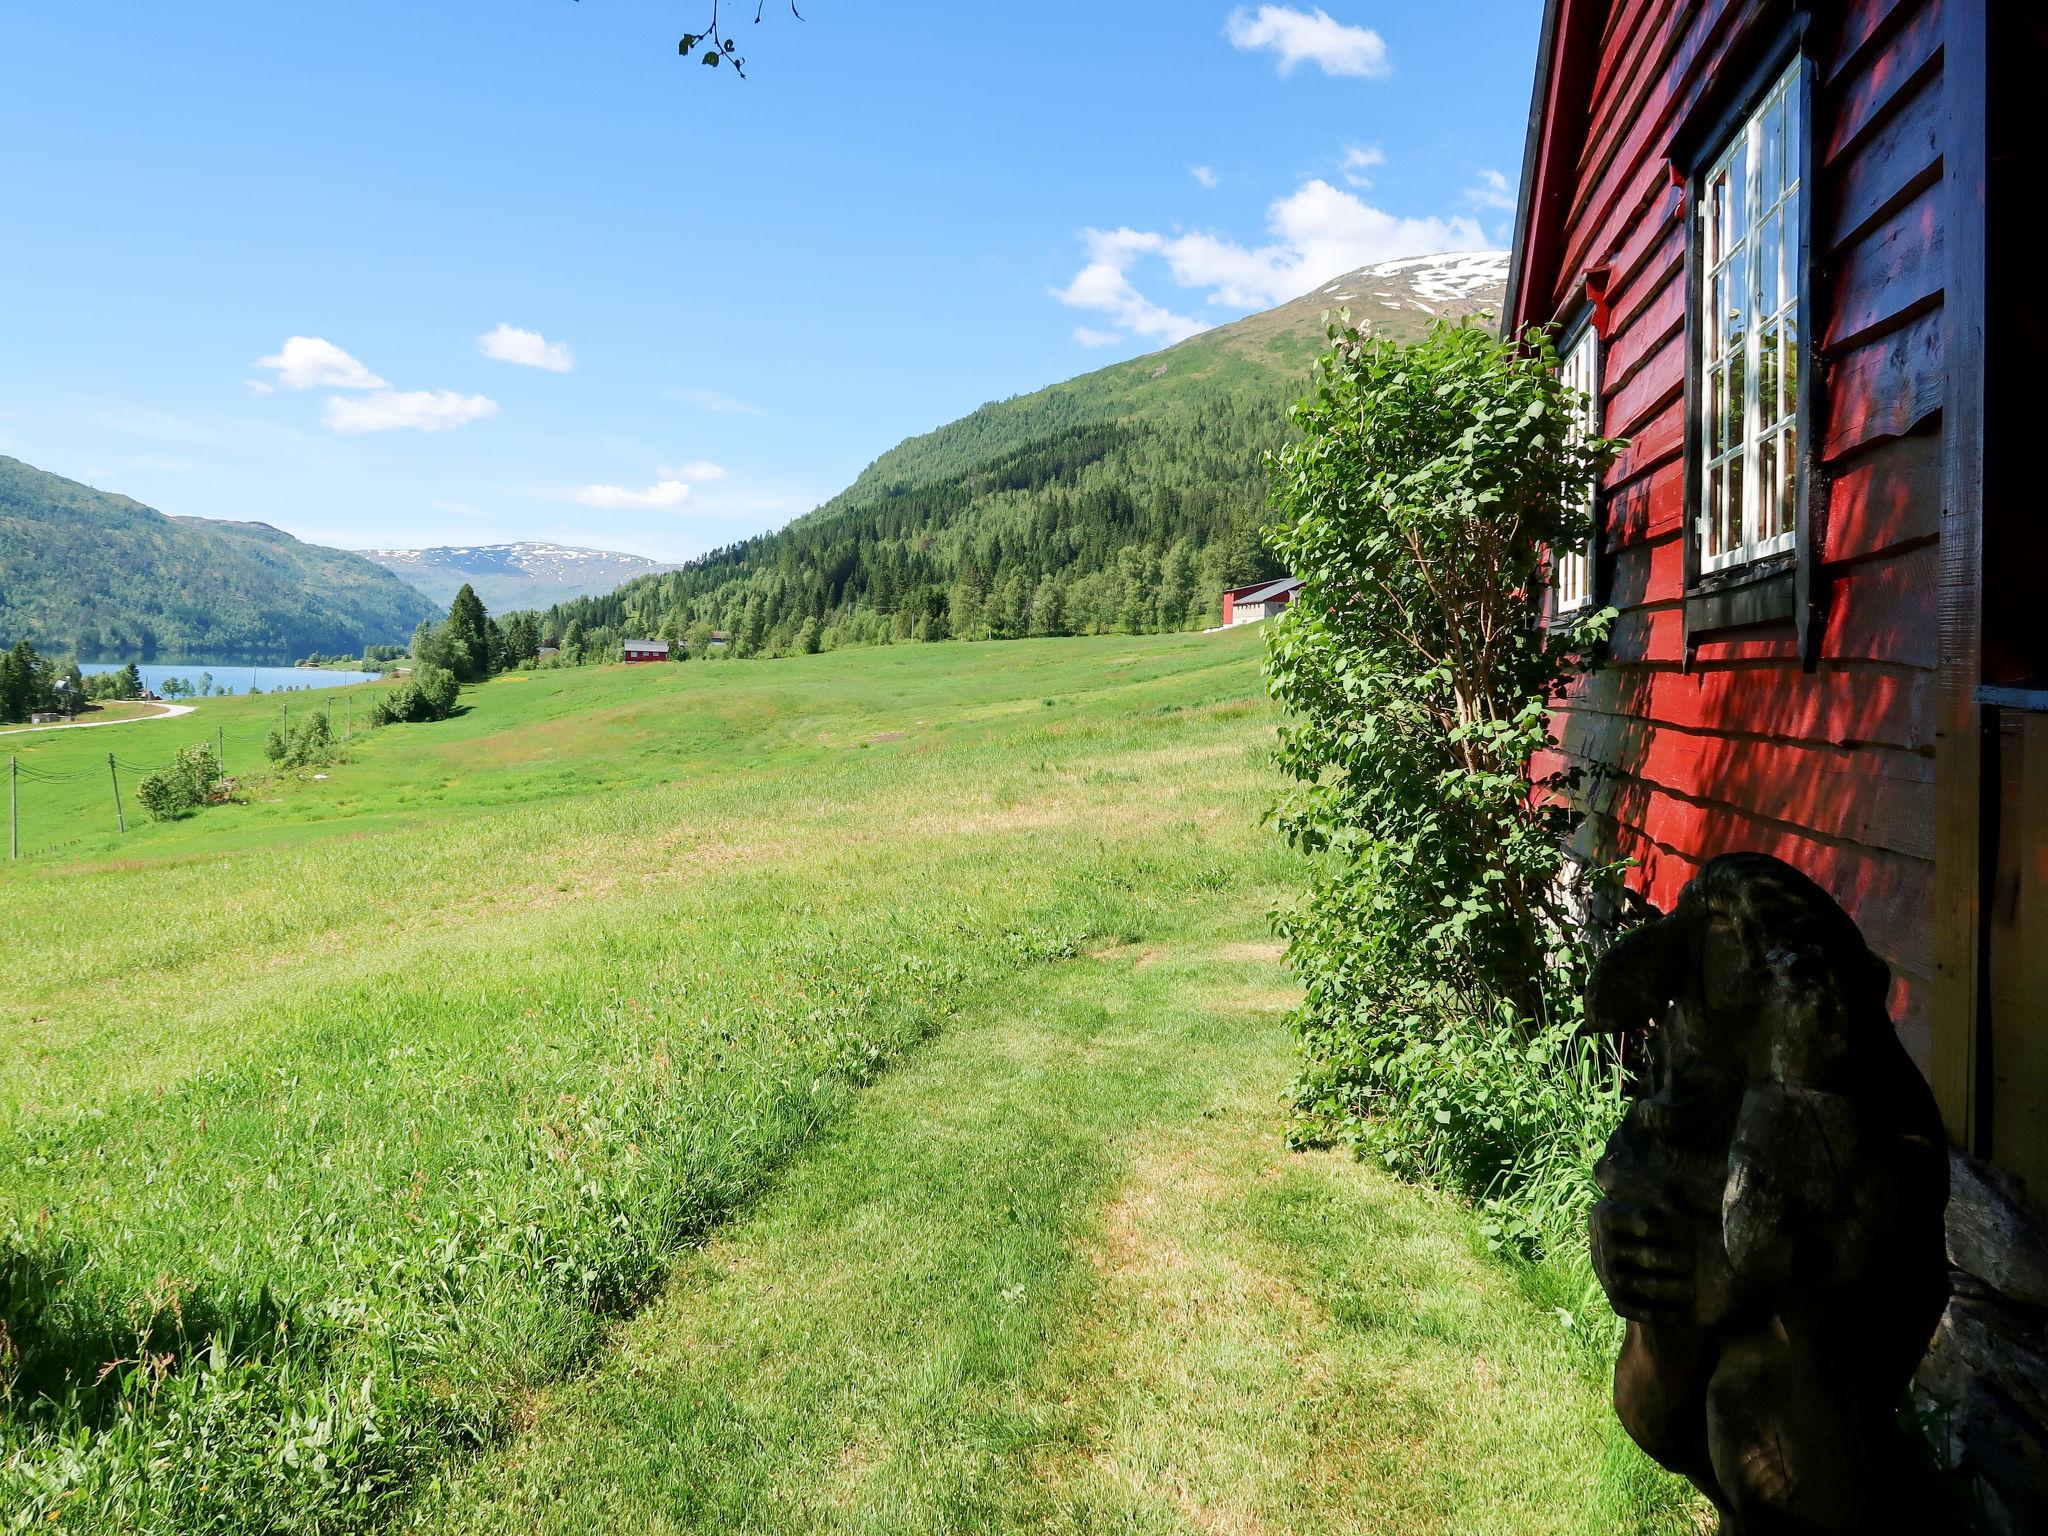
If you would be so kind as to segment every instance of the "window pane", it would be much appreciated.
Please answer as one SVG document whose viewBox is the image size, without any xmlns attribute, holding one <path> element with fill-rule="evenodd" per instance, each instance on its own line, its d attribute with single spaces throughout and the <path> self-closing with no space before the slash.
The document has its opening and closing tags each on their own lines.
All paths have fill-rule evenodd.
<svg viewBox="0 0 2048 1536">
<path fill-rule="evenodd" d="M 1759 317 L 1776 313 L 1783 299 L 1780 278 L 1780 239 L 1783 216 L 1774 214 L 1760 223 L 1755 249 Z"/>
<path fill-rule="evenodd" d="M 1756 498 L 1757 504 L 1757 539 L 1769 539 L 1779 531 L 1777 497 L 1777 438 L 1767 437 L 1758 446 Z"/>
<path fill-rule="evenodd" d="M 1727 498 L 1727 547 L 1734 548 L 1742 544 L 1745 534 L 1744 461 L 1742 454 L 1737 454 L 1726 464 Z"/>
<path fill-rule="evenodd" d="M 1743 239 L 1747 229 L 1748 211 L 1747 197 L 1749 147 L 1745 136 L 1739 143 L 1727 169 L 1728 186 L 1727 199 L 1727 241 L 1730 248 Z"/>
<path fill-rule="evenodd" d="M 1747 251 L 1737 251 L 1729 261 L 1719 296 L 1721 301 L 1722 343 L 1725 349 L 1735 351 L 1741 348 L 1746 331 L 1747 287 Z"/>
<path fill-rule="evenodd" d="M 1799 371 L 1799 329 L 1800 319 L 1796 307 L 1787 313 L 1782 322 L 1783 346 L 1783 398 L 1785 415 L 1793 415 L 1797 410 Z"/>
<path fill-rule="evenodd" d="M 1782 185 L 1780 167 L 1780 136 L 1782 129 L 1782 105 L 1774 104 L 1764 117 L 1760 137 L 1760 156 L 1758 170 L 1761 204 L 1767 206 L 1776 201 L 1779 190 Z"/>
<path fill-rule="evenodd" d="M 1783 462 L 1785 485 L 1783 505 L 1788 526 L 1796 520 L 1799 491 L 1798 430 L 1796 425 L 1787 428 L 1783 435 L 1780 450 Z"/>
<path fill-rule="evenodd" d="M 1770 321 L 1762 325 L 1759 340 L 1759 381 L 1760 425 L 1767 427 L 1773 424 L 1784 414 L 1778 399 L 1780 321 Z"/>
<path fill-rule="evenodd" d="M 1721 554 L 1726 547 L 1723 532 L 1724 484 L 1725 476 L 1719 466 L 1707 470 L 1704 504 L 1705 510 L 1702 535 L 1705 552 L 1709 557 Z"/>
<path fill-rule="evenodd" d="M 1783 175 L 1785 184 L 1790 187 L 1798 181 L 1801 156 L 1801 82 L 1795 77 L 1785 96 L 1783 140 Z"/>
<path fill-rule="evenodd" d="M 1742 443 L 1744 434 L 1745 377 L 1746 359 L 1739 349 L 1728 362 L 1722 405 L 1722 438 L 1724 449 Z"/>
</svg>

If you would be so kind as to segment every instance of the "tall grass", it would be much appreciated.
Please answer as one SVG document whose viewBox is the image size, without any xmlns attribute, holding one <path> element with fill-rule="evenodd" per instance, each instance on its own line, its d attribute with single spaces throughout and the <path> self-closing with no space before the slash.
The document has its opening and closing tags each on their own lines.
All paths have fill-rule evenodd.
<svg viewBox="0 0 2048 1536">
<path fill-rule="evenodd" d="M 1231 637 L 932 648 L 731 667 L 576 672 L 474 690 L 459 719 L 359 737 L 325 783 L 280 778 L 246 804 L 97 841 L 0 878 L 35 966 L 0 999 L 0 1046 L 20 1062 L 0 1098 L 0 1511 L 35 1529 L 355 1530 L 389 1519 L 425 1475 L 505 1432 L 537 1387 L 577 1367 L 660 1283 L 675 1252 L 755 1193 L 873 1075 L 945 1021 L 961 992 L 1144 926 L 1195 888 L 1277 855 L 1254 831 L 1269 726 L 1248 645 Z M 132 751 L 176 746 L 175 722 L 108 729 Z M 53 772 L 105 743 L 38 742 Z"/>
</svg>

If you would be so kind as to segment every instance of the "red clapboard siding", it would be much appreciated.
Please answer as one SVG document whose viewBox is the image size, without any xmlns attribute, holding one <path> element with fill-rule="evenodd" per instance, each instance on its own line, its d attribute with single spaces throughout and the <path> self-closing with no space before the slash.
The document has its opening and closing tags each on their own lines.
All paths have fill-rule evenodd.
<svg viewBox="0 0 2048 1536">
<path fill-rule="evenodd" d="M 1924 72 L 1937 66 L 1942 42 L 1942 17 L 1940 0 L 1919 6 L 1888 48 L 1873 51 L 1862 60 L 1860 68 L 1829 84 L 1836 94 L 1829 138 L 1820 156 L 1824 164 L 1835 165 L 1891 108 L 1906 86 L 1919 83 Z"/>
<path fill-rule="evenodd" d="M 1619 485 L 1648 473 L 1681 453 L 1684 437 L 1684 415 L 1681 402 L 1675 399 L 1655 416 L 1636 427 L 1609 472 L 1608 478 L 1610 485 Z"/>
<path fill-rule="evenodd" d="M 1684 385 L 1685 346 L 1682 334 L 1673 334 L 1621 389 L 1608 397 L 1605 414 L 1610 434 L 1625 437 L 1635 434 L 1652 413 L 1677 398 Z"/>
<path fill-rule="evenodd" d="M 1907 435 L 1930 420 L 1941 410 L 1945 388 L 1945 330 L 1939 310 L 1921 316 L 1901 329 L 1846 354 L 1829 373 L 1826 393 L 1830 411 L 1822 449 L 1828 459 L 1838 458 L 1866 444 Z"/>
<path fill-rule="evenodd" d="M 1942 500 L 1943 453 L 1941 439 L 1932 433 L 1890 441 L 1833 468 L 1830 489 L 1823 556 L 1832 564 L 1865 560 L 1901 545 L 1925 541 L 1938 535 Z"/>
<path fill-rule="evenodd" d="M 1827 663 L 1794 682 L 1773 665 L 1700 667 L 1684 673 L 1671 668 L 1610 668 L 1590 678 L 1573 701 L 1573 708 L 1612 715 L 1625 715 L 1696 731 L 1725 730 L 1728 722 L 1740 720 L 1745 733 L 1802 743 L 1850 748 L 1876 745 L 1926 755 L 1934 748 L 1931 718 L 1932 675 L 1915 669 Z"/>
<path fill-rule="evenodd" d="M 1802 869 L 1845 905 L 1863 928 L 1866 938 L 1892 965 L 1923 979 L 1931 975 L 1932 862 L 1812 835 L 1787 825 L 1749 817 L 1737 807 L 1678 794 L 1637 780 L 1617 776 L 1597 782 L 1589 792 L 1589 811 L 1637 831 L 1644 839 L 1697 865 L 1724 852 L 1757 851 L 1772 854 Z M 1659 905 L 1667 908 L 1690 871 L 1676 871 L 1668 888 L 1646 892 Z"/>
<path fill-rule="evenodd" d="M 1822 54 L 1821 69 L 1822 79 L 1831 84 L 1850 66 L 1866 60 L 1881 42 L 1881 36 L 1905 13 L 1925 7 L 1924 0 L 1849 0 L 1833 47 Z"/>
<path fill-rule="evenodd" d="M 1667 46 L 1657 53 L 1657 64 L 1638 76 L 1638 88 L 1625 97 L 1613 123 L 1616 142 L 1588 162 L 1598 170 L 1589 179 L 1582 171 L 1579 197 L 1567 224 L 1563 270 L 1574 273 L 1583 268 L 1591 244 L 1614 226 L 1616 210 L 1632 206 L 1648 189 L 1641 185 L 1662 171 L 1650 162 L 1670 136 L 1679 118 L 1697 103 L 1731 42 L 1763 12 L 1763 0 L 1708 0 L 1687 30 L 1673 38 L 1667 22 Z M 1631 182 L 1638 184 L 1638 198 L 1626 200 L 1624 189 Z"/>
<path fill-rule="evenodd" d="M 1610 392 L 1621 390 L 1633 382 L 1658 350 L 1682 334 L 1686 313 L 1686 288 L 1681 271 L 1675 268 L 1662 273 L 1662 285 L 1647 302 L 1614 327 L 1603 364 L 1603 388 Z M 1678 378 L 1682 385 L 1683 369 L 1681 350 Z"/>
<path fill-rule="evenodd" d="M 1738 809 L 1753 820 L 1781 823 L 1814 835 L 1932 860 L 1932 761 L 1929 757 L 1889 749 L 1817 747 L 1762 737 L 1734 738 L 1717 728 L 1689 730 L 1642 719 L 1577 710 L 1565 718 L 1561 745 L 1572 757 L 1590 763 L 1626 762 L 1629 777 Z"/>
<path fill-rule="evenodd" d="M 1892 559 L 1853 567 L 1835 579 L 1821 653 L 1831 658 L 1878 661 L 1933 670 L 1939 661 L 1936 596 L 1939 567 L 1937 548 L 1931 545 L 1914 548 Z"/>
<path fill-rule="evenodd" d="M 1903 1035 L 1924 1065 L 1931 975 L 1936 603 L 1943 474 L 1944 319 L 1948 233 L 1941 221 L 1943 9 L 1962 0 L 1854 0 L 1818 10 L 1809 36 L 1818 62 L 1811 206 L 1822 264 L 1807 325 L 1817 348 L 1818 416 L 1805 427 L 1828 466 L 1807 559 L 1816 567 L 1814 657 L 1804 658 L 1791 620 L 1686 636 L 1686 407 L 1688 218 L 1665 157 L 1675 134 L 1722 110 L 1786 15 L 1776 0 L 1618 0 L 1580 12 L 1564 40 L 1575 98 L 1541 103 L 1544 143 L 1569 147 L 1548 163 L 1550 208 L 1517 277 L 1542 284 L 1517 300 L 1524 316 L 1556 315 L 1576 301 L 1593 266 L 1605 267 L 1608 283 L 1601 388 L 1605 431 L 1628 441 L 1603 480 L 1607 597 L 1620 611 L 1602 671 L 1575 685 L 1555 716 L 1555 747 L 1536 764 L 1586 768 L 1578 853 L 1637 860 L 1630 881 L 1663 906 L 1710 856 L 1743 848 L 1773 853 L 1807 871 L 1843 902 L 1897 974 L 1892 1001 Z"/>
<path fill-rule="evenodd" d="M 1838 258 L 1833 283 L 1836 299 L 1821 342 L 1827 352 L 1844 352 L 1871 342 L 1938 304 L 1944 287 L 1944 242 L 1937 187 L 1931 183 L 1896 213 L 1860 237 Z"/>
<path fill-rule="evenodd" d="M 1819 205 L 1823 212 L 1816 235 L 1825 249 L 1834 251 L 1905 202 L 1920 188 L 1939 175 L 1944 92 L 1938 71 L 1924 78 L 1888 122 L 1842 162 L 1827 169 Z"/>
<path fill-rule="evenodd" d="M 1605 539 L 1609 550 L 1676 532 L 1684 520 L 1685 467 L 1676 460 L 1670 460 L 1608 495 L 1605 512 Z"/>
</svg>

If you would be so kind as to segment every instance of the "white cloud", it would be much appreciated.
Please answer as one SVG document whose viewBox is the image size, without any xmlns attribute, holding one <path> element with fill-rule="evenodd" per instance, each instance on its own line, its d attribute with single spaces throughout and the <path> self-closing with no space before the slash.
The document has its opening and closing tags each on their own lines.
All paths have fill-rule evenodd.
<svg viewBox="0 0 2048 1536">
<path fill-rule="evenodd" d="M 268 382 L 252 378 L 245 380 L 245 385 L 250 395 L 259 398 L 273 394 L 275 390 L 275 386 Z"/>
<path fill-rule="evenodd" d="M 291 336 L 276 354 L 258 359 L 254 366 L 275 371 L 279 385 L 292 390 L 319 388 L 362 389 L 386 389 L 388 384 L 351 355 L 322 338 Z"/>
<path fill-rule="evenodd" d="M 1188 168 L 1191 175 L 1203 188 L 1214 189 L 1219 185 L 1219 177 L 1212 167 L 1205 165 L 1193 165 Z"/>
<path fill-rule="evenodd" d="M 478 349 L 486 357 L 505 362 L 556 372 L 568 372 L 574 368 L 574 353 L 566 343 L 550 343 L 538 332 L 517 328 L 501 322 L 492 330 L 477 338 Z"/>
<path fill-rule="evenodd" d="M 1268 207 L 1269 242 L 1251 247 L 1211 230 L 1171 235 L 1126 228 L 1082 232 L 1090 259 L 1067 287 L 1054 295 L 1069 306 L 1098 310 L 1131 335 L 1177 341 L 1206 327 L 1145 298 L 1131 278 L 1131 269 L 1143 258 L 1158 257 L 1181 288 L 1205 291 L 1209 304 L 1240 310 L 1266 308 L 1306 293 L 1324 281 L 1363 266 L 1434 252 L 1483 249 L 1487 243 L 1478 222 L 1469 216 L 1402 218 L 1370 205 L 1353 194 L 1316 178 Z"/>
<path fill-rule="evenodd" d="M 1083 325 L 1075 327 L 1073 333 L 1075 340 L 1085 347 L 1098 348 L 1113 345 L 1124 339 L 1121 334 L 1113 331 L 1104 331 Z"/>
<path fill-rule="evenodd" d="M 656 472 L 658 477 L 664 480 L 678 480 L 689 483 L 707 483 L 725 478 L 728 472 L 724 467 L 707 460 L 697 459 L 678 466 L 659 466 Z"/>
<path fill-rule="evenodd" d="M 615 485 L 588 485 L 574 493 L 574 500 L 584 505 L 601 508 L 649 510 L 676 507 L 687 501 L 691 493 L 690 487 L 679 479 L 665 479 L 643 491 Z"/>
<path fill-rule="evenodd" d="M 1496 210 L 1511 211 L 1517 206 L 1517 194 L 1505 175 L 1498 170 L 1481 169 L 1477 183 L 1464 191 L 1466 201 L 1476 207 Z"/>
<path fill-rule="evenodd" d="M 1140 253 L 1159 250 L 1163 242 L 1160 236 L 1124 229 L 1111 232 L 1090 230 L 1084 235 L 1097 258 L 1084 266 L 1066 288 L 1052 290 L 1054 296 L 1067 306 L 1101 311 L 1130 334 L 1174 343 L 1206 329 L 1201 323 L 1172 312 L 1144 298 L 1126 276 L 1124 269 Z"/>
<path fill-rule="evenodd" d="M 1337 22 L 1320 8 L 1308 13 L 1283 5 L 1261 4 L 1254 13 L 1241 7 L 1231 13 L 1226 25 L 1226 36 L 1235 47 L 1244 51 L 1272 50 L 1278 57 L 1278 73 L 1287 77 L 1302 62 L 1313 63 L 1327 75 L 1374 79 L 1391 74 L 1392 68 L 1384 38 L 1370 29 Z"/>
<path fill-rule="evenodd" d="M 766 414 L 761 406 L 729 396 L 717 390 L 684 388 L 669 391 L 673 397 L 715 413 L 760 416 Z"/>
<path fill-rule="evenodd" d="M 1353 187 L 1362 189 L 1371 187 L 1372 182 L 1367 172 L 1386 164 L 1386 158 L 1379 146 L 1365 146 L 1347 145 L 1340 167 L 1344 180 Z"/>
<path fill-rule="evenodd" d="M 325 404 L 324 421 L 333 432 L 349 434 L 408 428 L 431 432 L 448 430 L 497 414 L 497 403 L 481 395 L 464 396 L 452 390 L 400 392 L 385 390 L 363 397 L 330 397 Z"/>
</svg>

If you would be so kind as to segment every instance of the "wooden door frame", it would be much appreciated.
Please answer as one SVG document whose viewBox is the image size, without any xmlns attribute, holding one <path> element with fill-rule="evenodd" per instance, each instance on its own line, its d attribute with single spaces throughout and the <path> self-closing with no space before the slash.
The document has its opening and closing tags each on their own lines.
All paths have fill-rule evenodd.
<svg viewBox="0 0 2048 1536">
<path fill-rule="evenodd" d="M 1933 999 L 1931 1077 L 1951 1138 L 1974 1155 L 1988 1151 L 1987 1053 L 1983 1049 L 1988 961 L 1985 924 L 1996 799 L 1985 777 L 1996 768 L 1995 743 L 1986 740 L 1990 714 L 1977 695 L 1982 676 L 1988 288 L 1987 229 L 1989 44 L 1986 9 L 1981 3 L 1944 6 L 1944 222 L 1948 257 L 1944 301 L 1946 383 L 1943 418 L 1943 502 L 1939 544 Z"/>
</svg>

